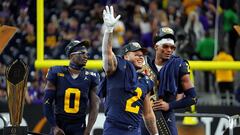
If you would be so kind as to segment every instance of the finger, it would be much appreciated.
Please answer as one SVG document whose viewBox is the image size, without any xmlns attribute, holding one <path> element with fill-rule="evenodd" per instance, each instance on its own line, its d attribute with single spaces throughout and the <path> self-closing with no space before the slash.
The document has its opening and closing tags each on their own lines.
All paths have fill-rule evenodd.
<svg viewBox="0 0 240 135">
<path fill-rule="evenodd" d="M 153 104 L 160 104 L 160 102 L 153 102 Z"/>
<path fill-rule="evenodd" d="M 154 103 L 153 108 L 160 108 L 161 106 L 162 105 L 155 104 Z"/>
<path fill-rule="evenodd" d="M 109 6 L 106 6 L 106 13 L 110 13 L 109 8 Z"/>
<path fill-rule="evenodd" d="M 118 15 L 116 18 L 116 20 L 119 20 L 121 16 L 122 15 Z"/>
<path fill-rule="evenodd" d="M 161 110 L 162 109 L 154 108 L 152 109 L 155 111 Z"/>
<path fill-rule="evenodd" d="M 110 12 L 113 17 L 114 17 L 114 11 L 113 6 L 110 6 Z"/>
<path fill-rule="evenodd" d="M 160 104 L 162 102 L 158 101 L 155 101 L 152 103 L 156 104 Z"/>
<path fill-rule="evenodd" d="M 104 8 L 103 13 L 104 17 L 106 14 L 106 10 Z"/>
<path fill-rule="evenodd" d="M 153 107 L 153 110 L 161 110 L 161 108 L 159 107 Z"/>
</svg>

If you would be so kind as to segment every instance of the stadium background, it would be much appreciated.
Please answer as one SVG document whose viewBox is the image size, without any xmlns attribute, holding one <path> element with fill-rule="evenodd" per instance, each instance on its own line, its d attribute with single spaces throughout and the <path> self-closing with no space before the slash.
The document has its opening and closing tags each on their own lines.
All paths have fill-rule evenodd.
<svg viewBox="0 0 240 135">
<path fill-rule="evenodd" d="M 240 59 L 239 51 L 240 43 L 239 37 L 233 27 L 236 24 L 240 24 L 240 0 L 221 0 L 217 9 L 217 0 L 159 0 L 155 1 L 149 0 L 107 0 L 58 0 L 44 1 L 44 9 L 40 14 L 37 9 L 41 6 L 36 4 L 41 0 L 0 0 L 1 5 L 0 10 L 0 25 L 7 25 L 19 27 L 19 30 L 13 38 L 0 56 L 0 78 L 1 82 L 0 87 L 0 113 L 7 112 L 6 93 L 6 86 L 4 72 L 7 65 L 17 58 L 21 58 L 29 65 L 30 69 L 28 84 L 28 95 L 26 95 L 26 104 L 24 112 L 24 116 L 30 129 L 35 131 L 39 130 L 38 124 L 42 119 L 42 114 L 41 107 L 43 92 L 43 88 L 45 84 L 45 75 L 48 67 L 52 64 L 67 64 L 66 57 L 64 53 L 64 47 L 71 39 L 87 39 L 91 41 L 92 45 L 90 49 L 90 60 L 96 60 L 101 59 L 101 41 L 103 28 L 102 27 L 102 10 L 106 4 L 114 4 L 117 13 L 122 15 L 119 23 L 114 33 L 114 49 L 115 53 L 119 53 L 119 48 L 126 43 L 133 40 L 141 42 L 149 51 L 149 56 L 153 55 L 152 40 L 152 36 L 160 26 L 169 26 L 173 28 L 179 41 L 177 44 L 180 49 L 176 51 L 178 54 L 191 61 L 190 66 L 197 69 L 201 66 L 193 62 L 206 60 L 211 61 L 216 54 L 218 49 L 223 47 L 236 61 Z M 234 87 L 235 93 L 226 93 L 227 99 L 221 99 L 214 73 L 214 69 L 207 73 L 205 70 L 212 69 L 212 66 L 205 65 L 203 61 L 203 70 L 193 70 L 194 78 L 193 80 L 197 90 L 199 98 L 199 103 L 196 109 L 197 112 L 226 114 L 231 115 L 239 114 L 239 103 L 236 99 L 239 95 L 240 86 L 239 75 L 238 71 L 235 72 Z M 210 33 L 210 39 L 214 41 L 214 45 L 210 44 L 204 49 L 200 51 L 196 49 L 200 41 L 205 40 L 205 33 Z M 96 61 L 92 61 L 88 63 L 88 68 L 97 67 L 100 73 L 101 62 L 99 61 L 96 66 L 91 64 Z M 210 50 L 208 59 L 201 57 L 201 51 L 208 51 Z M 227 67 L 231 69 L 240 69 L 236 62 Z M 45 124 L 40 132 L 47 133 L 49 128 L 48 124 Z M 211 134 L 215 133 L 218 122 L 215 122 L 215 126 L 211 126 Z M 196 16 L 196 22 L 191 25 L 189 19 L 192 16 Z M 40 60 L 40 66 L 36 69 L 35 60 Z M 220 68 L 227 64 L 220 64 Z M 56 60 L 51 62 L 44 60 Z M 180 110 L 181 113 L 187 110 Z M 186 47 L 182 45 L 186 42 Z M 41 13 L 44 18 L 41 19 Z M 38 32 L 42 30 L 42 34 Z M 212 65 L 216 63 L 208 63 Z M 205 78 L 209 78 L 208 82 Z"/>
</svg>

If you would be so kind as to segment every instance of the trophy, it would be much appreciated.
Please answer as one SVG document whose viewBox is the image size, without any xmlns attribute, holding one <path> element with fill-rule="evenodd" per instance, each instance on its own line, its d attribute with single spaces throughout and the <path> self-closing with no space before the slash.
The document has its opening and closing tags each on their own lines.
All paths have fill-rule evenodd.
<svg viewBox="0 0 240 135">
<path fill-rule="evenodd" d="M 28 129 L 26 126 L 20 126 L 21 121 L 22 119 L 24 106 L 25 100 L 25 95 L 27 88 L 28 69 L 27 65 L 21 60 L 17 59 L 19 60 L 15 60 L 6 70 L 7 89 L 8 105 L 9 109 L 10 119 L 11 126 L 5 127 L 4 128 L 4 135 L 27 135 Z"/>
</svg>

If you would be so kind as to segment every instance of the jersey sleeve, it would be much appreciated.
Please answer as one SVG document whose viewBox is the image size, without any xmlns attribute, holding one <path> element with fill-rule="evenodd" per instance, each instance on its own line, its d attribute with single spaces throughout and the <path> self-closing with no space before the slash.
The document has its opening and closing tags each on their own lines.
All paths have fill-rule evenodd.
<svg viewBox="0 0 240 135">
<path fill-rule="evenodd" d="M 187 61 L 184 60 L 181 64 L 179 71 L 180 78 L 185 75 L 188 74 L 189 74 L 189 66 L 187 62 Z"/>
<path fill-rule="evenodd" d="M 54 67 L 51 67 L 48 72 L 46 76 L 46 79 L 51 82 L 51 83 L 55 85 L 57 81 L 57 73 Z"/>
<path fill-rule="evenodd" d="M 125 62 L 124 59 L 118 56 L 116 56 L 117 62 L 117 68 L 121 70 L 125 70 L 124 69 Z"/>
<path fill-rule="evenodd" d="M 99 85 L 100 81 L 100 77 L 99 73 L 95 72 L 91 72 L 91 86 L 90 87 L 91 89 Z"/>
</svg>

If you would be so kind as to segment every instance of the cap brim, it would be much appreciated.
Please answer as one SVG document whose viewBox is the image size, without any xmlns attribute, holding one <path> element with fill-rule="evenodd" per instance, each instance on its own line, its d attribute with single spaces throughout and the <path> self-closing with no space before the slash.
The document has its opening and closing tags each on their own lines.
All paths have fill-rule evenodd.
<svg viewBox="0 0 240 135">
<path fill-rule="evenodd" d="M 140 48 L 142 49 L 138 49 L 142 51 L 144 55 L 148 53 L 148 50 L 145 48 Z"/>
<path fill-rule="evenodd" d="M 87 40 L 81 40 L 83 41 L 78 41 L 80 42 L 76 44 L 72 43 L 72 41 L 66 46 L 65 51 L 67 56 L 69 56 L 69 55 L 74 49 L 74 48 L 78 47 L 76 48 L 84 46 L 87 50 L 90 46 L 90 42 Z M 70 45 L 73 44 L 75 45 Z"/>
<path fill-rule="evenodd" d="M 127 52 L 132 52 L 133 52 L 141 50 L 142 51 L 144 55 L 148 53 L 146 52 L 148 52 L 146 48 L 140 48 L 133 50 Z M 122 54 L 125 55 L 127 53 L 126 51 L 126 53 Z"/>
</svg>

